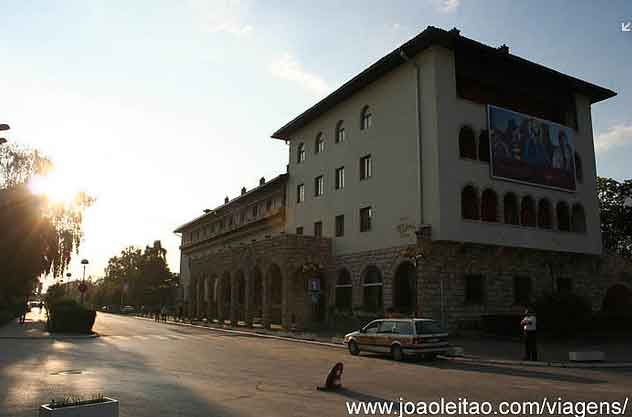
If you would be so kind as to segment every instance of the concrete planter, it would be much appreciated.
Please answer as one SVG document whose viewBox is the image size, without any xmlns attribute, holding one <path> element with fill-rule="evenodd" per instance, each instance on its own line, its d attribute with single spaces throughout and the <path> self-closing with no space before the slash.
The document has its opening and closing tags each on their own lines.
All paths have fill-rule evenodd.
<svg viewBox="0 0 632 417">
<path fill-rule="evenodd" d="M 50 404 L 47 404 L 40 406 L 39 413 L 39 417 L 118 417 L 119 404 L 117 400 L 108 397 L 104 397 L 104 402 L 57 408 L 50 408 Z"/>
</svg>

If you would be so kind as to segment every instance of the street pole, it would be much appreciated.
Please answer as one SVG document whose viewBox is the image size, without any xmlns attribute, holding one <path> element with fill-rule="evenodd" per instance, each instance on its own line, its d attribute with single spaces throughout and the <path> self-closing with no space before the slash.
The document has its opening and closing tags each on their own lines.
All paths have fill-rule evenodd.
<svg viewBox="0 0 632 417">
<path fill-rule="evenodd" d="M 86 288 L 85 287 L 85 279 L 86 265 L 89 263 L 87 259 L 83 259 L 81 262 L 81 263 L 83 266 L 82 288 L 81 293 L 81 304 L 84 304 L 85 292 Z"/>
</svg>

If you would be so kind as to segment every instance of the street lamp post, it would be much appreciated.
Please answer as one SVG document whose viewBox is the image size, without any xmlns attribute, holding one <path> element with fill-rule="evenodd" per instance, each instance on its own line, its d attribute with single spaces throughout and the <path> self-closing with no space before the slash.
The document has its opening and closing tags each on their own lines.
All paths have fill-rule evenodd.
<svg viewBox="0 0 632 417">
<path fill-rule="evenodd" d="M 88 263 L 90 262 L 86 259 L 84 259 L 80 262 L 83 266 L 83 270 L 82 287 L 80 288 L 81 294 L 81 304 L 83 304 L 84 303 L 85 291 L 86 290 L 85 285 L 85 279 L 86 265 L 90 264 Z"/>
</svg>

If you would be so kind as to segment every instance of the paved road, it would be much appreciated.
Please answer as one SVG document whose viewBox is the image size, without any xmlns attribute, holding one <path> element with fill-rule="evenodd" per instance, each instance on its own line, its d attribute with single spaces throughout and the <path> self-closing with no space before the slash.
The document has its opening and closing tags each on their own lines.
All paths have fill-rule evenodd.
<svg viewBox="0 0 632 417">
<path fill-rule="evenodd" d="M 37 416 L 37 406 L 51 398 L 67 395 L 101 393 L 121 400 L 121 417 L 193 416 L 347 416 L 345 401 L 396 401 L 401 397 L 411 401 L 431 401 L 443 397 L 453 400 L 466 396 L 471 400 L 539 400 L 545 396 L 573 400 L 621 400 L 632 395 L 632 370 L 581 370 L 464 365 L 441 361 L 432 363 L 418 362 L 397 363 L 379 356 L 352 357 L 344 350 L 166 324 L 129 317 L 98 314 L 96 328 L 103 337 L 83 340 L 0 340 L 0 416 Z M 315 386 L 321 384 L 329 368 L 338 360 L 345 363 L 344 384 L 347 389 L 340 394 L 316 391 Z M 627 409 L 632 416 L 632 403 Z"/>
</svg>

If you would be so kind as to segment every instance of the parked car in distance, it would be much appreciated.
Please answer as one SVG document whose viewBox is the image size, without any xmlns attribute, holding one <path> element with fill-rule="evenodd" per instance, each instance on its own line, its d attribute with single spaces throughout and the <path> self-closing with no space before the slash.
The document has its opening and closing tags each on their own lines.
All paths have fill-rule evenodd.
<svg viewBox="0 0 632 417">
<path fill-rule="evenodd" d="M 124 314 L 130 314 L 135 312 L 135 308 L 132 306 L 128 305 L 121 307 L 121 313 Z"/>
<path fill-rule="evenodd" d="M 357 355 L 362 351 L 381 353 L 390 353 L 395 360 L 401 360 L 408 355 L 422 356 L 433 359 L 439 354 L 446 354 L 450 349 L 447 331 L 435 320 L 419 318 L 399 318 L 395 319 L 380 319 L 372 321 L 361 329 L 346 335 L 344 341 L 352 355 Z"/>
</svg>

